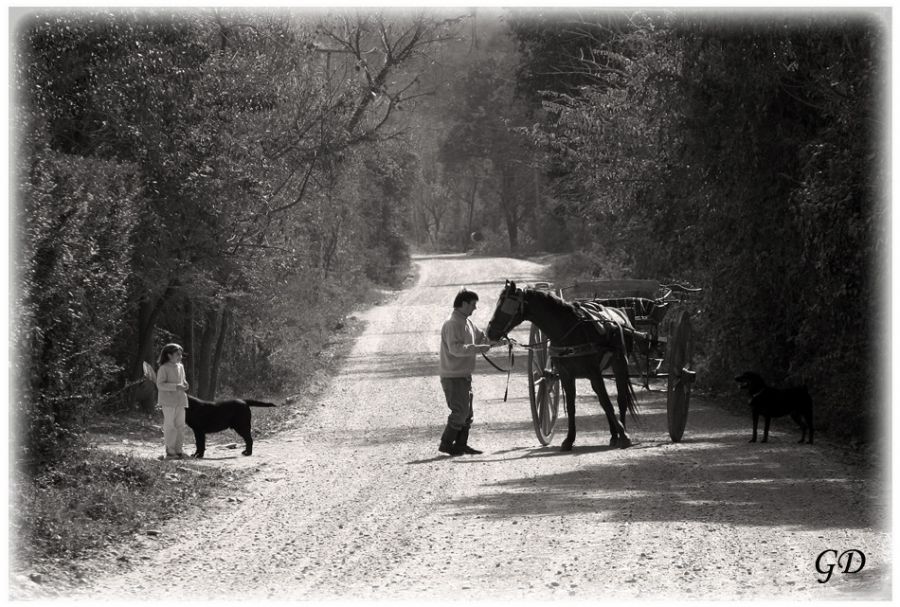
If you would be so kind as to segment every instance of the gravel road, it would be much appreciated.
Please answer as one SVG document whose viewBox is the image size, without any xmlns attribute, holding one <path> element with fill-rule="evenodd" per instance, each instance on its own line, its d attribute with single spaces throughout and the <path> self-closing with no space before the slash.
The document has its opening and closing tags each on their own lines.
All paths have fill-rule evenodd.
<svg viewBox="0 0 900 607">
<path fill-rule="evenodd" d="M 550 447 L 540 447 L 530 425 L 524 351 L 519 352 L 506 403 L 502 400 L 507 378 L 479 360 L 475 384 L 475 419 L 470 442 L 485 454 L 450 458 L 436 451 L 447 413 L 436 373 L 440 326 L 460 285 L 467 285 L 482 296 L 473 320 L 485 327 L 506 277 L 525 283 L 542 278 L 546 267 L 518 259 L 438 255 L 416 257 L 418 283 L 357 316 L 366 324 L 326 394 L 297 428 L 257 442 L 252 458 L 209 458 L 203 465 L 254 467 L 247 489 L 161 527 L 160 535 L 135 545 L 128 563 L 89 579 L 71 597 L 113 599 L 322 599 L 533 600 L 573 597 L 579 599 L 771 599 L 832 600 L 889 598 L 891 569 L 888 494 L 883 470 L 860 467 L 846 452 L 824 441 L 815 446 L 799 445 L 790 423 L 776 419 L 769 444 L 748 444 L 749 418 L 695 395 L 684 440 L 675 445 L 667 438 L 664 394 L 638 390 L 642 419 L 629 427 L 635 446 L 623 450 L 607 448 L 608 430 L 588 385 L 579 381 L 578 438 L 572 453 L 559 453 L 559 435 Z M 817 556 L 828 550 L 862 550 L 867 564 L 859 573 L 835 572 L 826 584 L 816 569 Z M 527 324 L 512 335 L 527 342 Z M 495 355 L 506 365 L 502 348 Z"/>
</svg>

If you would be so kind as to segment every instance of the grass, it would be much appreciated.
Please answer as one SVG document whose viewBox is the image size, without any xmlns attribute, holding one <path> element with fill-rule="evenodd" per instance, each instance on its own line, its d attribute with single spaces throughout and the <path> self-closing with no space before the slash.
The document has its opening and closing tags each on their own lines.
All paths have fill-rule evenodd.
<svg viewBox="0 0 900 607">
<path fill-rule="evenodd" d="M 201 468 L 186 460 L 162 462 L 98 449 L 80 448 L 68 457 L 32 476 L 20 471 L 15 473 L 14 505 L 11 509 L 11 533 L 14 540 L 13 552 L 16 562 L 34 564 L 87 557 L 136 534 L 145 533 L 190 506 L 206 500 L 235 486 L 241 479 L 240 473 L 227 469 Z"/>
</svg>

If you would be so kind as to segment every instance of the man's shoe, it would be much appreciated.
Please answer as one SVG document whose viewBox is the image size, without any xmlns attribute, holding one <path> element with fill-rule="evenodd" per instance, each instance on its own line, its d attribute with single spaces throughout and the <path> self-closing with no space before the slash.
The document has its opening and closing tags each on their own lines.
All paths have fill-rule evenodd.
<svg viewBox="0 0 900 607">
<path fill-rule="evenodd" d="M 464 452 L 461 448 L 456 445 L 446 445 L 442 442 L 439 446 L 438 450 L 443 453 L 453 456 L 458 456 L 463 454 Z"/>
<path fill-rule="evenodd" d="M 438 448 L 439 452 L 448 454 L 452 456 L 462 455 L 463 453 L 462 449 L 457 447 L 454 443 L 461 431 L 453 428 L 448 425 L 445 429 L 441 437 L 440 443 Z"/>
<path fill-rule="evenodd" d="M 482 454 L 483 452 L 467 445 L 469 433 L 469 428 L 463 428 L 457 436 L 454 447 L 462 453 L 465 454 Z"/>
</svg>

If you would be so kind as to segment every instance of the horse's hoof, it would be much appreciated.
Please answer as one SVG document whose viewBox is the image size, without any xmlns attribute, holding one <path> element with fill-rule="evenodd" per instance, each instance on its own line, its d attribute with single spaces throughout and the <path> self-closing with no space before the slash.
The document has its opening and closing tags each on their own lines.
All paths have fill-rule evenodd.
<svg viewBox="0 0 900 607">
<path fill-rule="evenodd" d="M 560 451 L 564 452 L 568 452 L 572 450 L 573 446 L 573 442 L 563 442 L 561 446 Z"/>
<path fill-rule="evenodd" d="M 632 440 L 628 437 L 624 436 L 619 438 L 617 446 L 622 449 L 632 446 Z"/>
<path fill-rule="evenodd" d="M 612 447 L 618 446 L 617 445 L 619 441 L 619 437 L 615 436 L 612 436 L 609 441 L 609 446 Z"/>
</svg>

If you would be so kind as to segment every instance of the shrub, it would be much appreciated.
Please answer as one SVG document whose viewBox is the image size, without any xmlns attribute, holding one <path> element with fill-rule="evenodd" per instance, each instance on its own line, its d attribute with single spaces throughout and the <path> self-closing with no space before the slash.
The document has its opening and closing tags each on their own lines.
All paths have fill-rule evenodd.
<svg viewBox="0 0 900 607">
<path fill-rule="evenodd" d="M 130 272 L 131 238 L 136 219 L 136 201 L 139 195 L 132 166 L 63 155 L 41 150 L 29 178 L 22 187 L 18 238 L 21 251 L 16 260 L 20 288 L 16 298 L 16 326 L 15 341 L 18 387 L 16 407 L 24 425 L 22 451 L 26 458 L 51 459 L 58 443 L 70 437 L 81 419 L 95 406 L 109 377 L 117 370 L 109 346 L 124 317 L 127 278 Z"/>
</svg>

